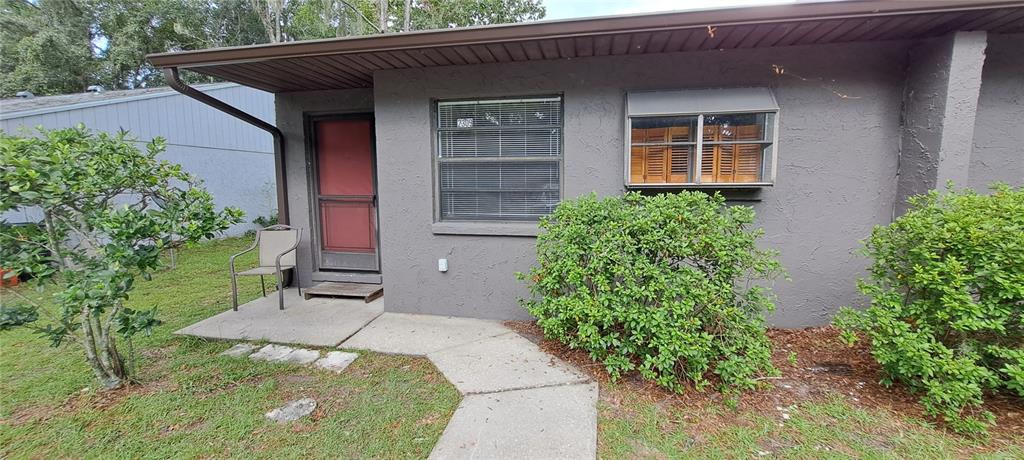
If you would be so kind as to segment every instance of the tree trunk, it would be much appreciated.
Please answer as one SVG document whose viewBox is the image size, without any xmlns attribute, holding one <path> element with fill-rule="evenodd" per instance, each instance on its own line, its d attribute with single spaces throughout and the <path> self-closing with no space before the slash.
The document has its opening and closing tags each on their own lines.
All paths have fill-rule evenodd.
<svg viewBox="0 0 1024 460">
<path fill-rule="evenodd" d="M 83 333 L 82 344 L 85 350 L 87 360 L 95 375 L 105 389 L 112 389 L 120 387 L 126 382 L 126 377 L 123 372 L 123 368 L 120 364 L 120 357 L 114 352 L 112 357 L 108 348 L 97 343 L 96 331 L 93 326 L 92 316 L 88 308 L 83 308 L 80 318 Z M 120 369 L 120 373 L 114 369 Z"/>
<path fill-rule="evenodd" d="M 124 359 L 118 351 L 116 344 L 116 338 L 113 334 L 117 331 L 113 330 L 115 320 L 122 308 L 122 306 L 119 301 L 107 314 L 107 320 L 105 325 L 101 325 L 101 337 L 100 344 L 102 352 L 111 374 L 126 382 L 131 378 L 125 365 Z"/>
<path fill-rule="evenodd" d="M 251 0 L 251 4 L 264 27 L 268 37 L 269 42 L 274 43 L 280 42 L 280 35 L 279 18 L 280 8 L 275 9 L 275 4 L 281 4 L 282 0 Z"/>
<path fill-rule="evenodd" d="M 109 337 L 109 326 L 105 331 L 99 321 L 88 307 L 82 306 L 79 315 L 80 327 L 82 331 L 81 344 L 85 352 L 87 361 L 95 375 L 106 390 L 121 387 L 127 380 L 128 376 L 125 371 L 120 355 L 116 351 L 113 339 Z M 55 231 L 53 216 L 50 211 L 44 209 L 44 221 L 46 234 L 50 245 L 50 249 L 57 257 L 60 271 L 65 272 L 69 270 L 69 261 L 62 250 L 62 246 Z"/>
<path fill-rule="evenodd" d="M 378 27 L 381 33 L 387 33 L 388 5 L 388 0 L 378 0 L 378 5 L 379 9 L 378 14 Z"/>
<path fill-rule="evenodd" d="M 342 1 L 338 9 L 339 19 L 338 26 L 336 30 L 336 37 L 341 37 L 349 35 L 348 29 L 349 29 L 348 23 L 348 19 L 349 13 L 347 5 Z"/>
<path fill-rule="evenodd" d="M 274 23 L 276 39 L 274 43 L 278 43 L 282 41 L 282 24 L 281 15 L 283 8 L 283 0 L 274 0 L 273 4 L 274 12 Z"/>
<path fill-rule="evenodd" d="M 411 12 L 412 0 L 405 0 L 404 5 L 404 15 L 403 32 L 409 32 L 411 28 Z"/>
</svg>

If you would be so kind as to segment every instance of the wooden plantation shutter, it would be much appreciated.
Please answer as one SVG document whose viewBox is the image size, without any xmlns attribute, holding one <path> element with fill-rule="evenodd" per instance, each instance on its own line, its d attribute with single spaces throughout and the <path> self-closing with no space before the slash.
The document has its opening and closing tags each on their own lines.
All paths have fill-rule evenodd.
<svg viewBox="0 0 1024 460">
<path fill-rule="evenodd" d="M 742 183 L 759 182 L 763 155 L 762 128 L 760 124 L 737 125 L 712 125 L 704 125 L 702 143 L 701 172 L 701 183 Z"/>
<path fill-rule="evenodd" d="M 636 127 L 631 130 L 630 165 L 630 182 L 636 184 L 685 183 L 689 181 L 690 160 L 693 148 L 691 135 L 691 125 L 677 126 Z M 673 120 L 666 123 L 689 123 L 693 120 Z M 642 122 L 633 125 L 645 126 Z"/>
<path fill-rule="evenodd" d="M 708 183 L 712 183 L 719 182 L 718 172 L 721 170 L 719 164 L 721 157 L 719 147 L 710 143 L 720 139 L 718 126 L 705 126 L 703 129 L 701 165 L 701 182 Z"/>
<path fill-rule="evenodd" d="M 689 181 L 689 163 L 693 147 L 686 145 L 680 145 L 676 143 L 690 141 L 690 128 L 686 126 L 670 128 L 668 135 L 668 141 L 674 143 L 668 147 L 669 167 L 667 173 L 669 183 L 681 183 Z"/>
</svg>

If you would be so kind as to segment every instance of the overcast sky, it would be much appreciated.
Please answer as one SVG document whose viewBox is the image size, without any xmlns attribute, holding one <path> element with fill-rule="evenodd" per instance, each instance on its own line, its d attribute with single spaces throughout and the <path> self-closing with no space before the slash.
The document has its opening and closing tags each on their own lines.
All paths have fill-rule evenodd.
<svg viewBox="0 0 1024 460">
<path fill-rule="evenodd" d="M 563 19 L 579 17 L 611 15 L 652 12 L 737 6 L 746 6 L 787 3 L 792 3 L 796 0 L 543 0 L 543 4 L 547 10 L 546 19 Z"/>
</svg>

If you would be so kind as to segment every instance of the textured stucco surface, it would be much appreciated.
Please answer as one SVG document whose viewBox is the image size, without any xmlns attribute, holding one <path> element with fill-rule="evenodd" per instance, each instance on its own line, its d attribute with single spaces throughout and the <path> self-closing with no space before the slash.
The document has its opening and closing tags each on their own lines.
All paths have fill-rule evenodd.
<svg viewBox="0 0 1024 460">
<path fill-rule="evenodd" d="M 862 275 L 866 260 L 852 253 L 874 224 L 888 222 L 893 205 L 899 137 L 899 117 L 906 49 L 905 42 L 880 43 L 563 60 L 546 62 L 382 71 L 375 74 L 375 89 L 383 275 L 389 310 L 491 318 L 526 318 L 515 299 L 527 293 L 513 273 L 527 270 L 534 261 L 534 238 L 520 237 L 434 234 L 431 128 L 432 99 L 562 93 L 564 97 L 564 196 L 573 197 L 594 191 L 601 195 L 623 193 L 623 129 L 624 95 L 627 90 L 754 86 L 772 86 L 781 108 L 777 185 L 759 193 L 760 201 L 751 203 L 758 211 L 758 224 L 767 230 L 763 245 L 779 249 L 792 280 L 776 284 L 779 309 L 772 320 L 778 325 L 795 326 L 824 323 L 838 306 L 859 303 L 854 281 Z M 437 258 L 449 259 L 448 273 L 437 272 Z M 786 69 L 782 76 L 772 70 L 775 65 Z"/>
<path fill-rule="evenodd" d="M 942 185 L 950 181 L 961 186 L 967 186 L 977 110 L 987 43 L 987 34 L 983 31 L 975 32 L 959 32 L 953 35 L 953 43 L 951 54 L 940 155 L 935 184 Z"/>
<path fill-rule="evenodd" d="M 953 40 L 951 36 L 922 41 L 913 45 L 908 51 L 899 169 L 896 214 L 902 214 L 906 209 L 906 198 L 934 188 L 937 174 L 945 109 L 951 52 Z"/>
<path fill-rule="evenodd" d="M 312 224 L 313 220 L 310 203 L 310 185 L 306 179 L 311 167 L 307 162 L 305 132 L 305 115 L 373 112 L 373 96 L 371 90 L 345 90 L 343 91 L 321 91 L 278 94 L 276 98 L 276 109 L 278 126 L 285 138 L 285 164 L 291 225 L 302 229 L 303 244 L 299 245 L 297 264 L 300 285 L 304 287 L 312 284 L 313 259 L 312 244 Z"/>
<path fill-rule="evenodd" d="M 970 165 L 970 187 L 983 192 L 990 183 L 998 181 L 1017 186 L 1024 185 L 1024 34 L 1009 35 L 990 35 L 981 88 L 976 119 L 973 152 Z"/>
<path fill-rule="evenodd" d="M 961 32 L 920 42 L 909 48 L 904 101 L 900 164 L 896 209 L 896 215 L 902 214 L 907 208 L 906 199 L 913 195 L 920 194 L 950 181 L 959 186 L 968 185 L 975 126 L 975 118 L 978 108 L 987 39 L 986 32 Z"/>
</svg>

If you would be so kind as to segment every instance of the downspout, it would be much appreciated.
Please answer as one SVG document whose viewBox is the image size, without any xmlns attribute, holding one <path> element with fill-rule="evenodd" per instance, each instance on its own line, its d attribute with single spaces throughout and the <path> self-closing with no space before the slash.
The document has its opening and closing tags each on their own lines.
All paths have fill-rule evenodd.
<svg viewBox="0 0 1024 460">
<path fill-rule="evenodd" d="M 196 89 L 181 81 L 178 69 L 174 67 L 162 69 L 166 80 L 171 88 L 182 94 L 270 133 L 274 141 L 275 174 L 277 185 L 278 222 L 282 224 L 289 224 L 288 200 L 284 158 L 285 148 L 284 137 L 280 129 L 269 123 Z"/>
</svg>

